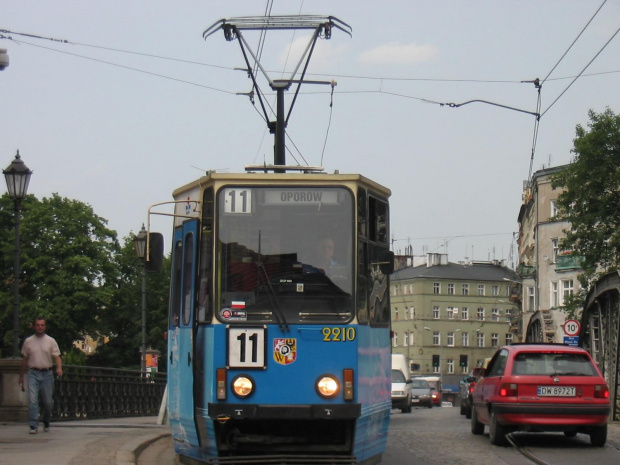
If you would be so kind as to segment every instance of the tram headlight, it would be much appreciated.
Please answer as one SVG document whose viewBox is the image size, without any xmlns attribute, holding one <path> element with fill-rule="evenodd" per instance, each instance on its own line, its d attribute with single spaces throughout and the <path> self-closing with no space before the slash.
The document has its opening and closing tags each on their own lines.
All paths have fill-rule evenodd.
<svg viewBox="0 0 620 465">
<path fill-rule="evenodd" d="M 254 383 L 252 379 L 245 375 L 241 375 L 234 378 L 232 382 L 232 389 L 235 394 L 236 395 L 241 398 L 245 398 L 249 396 L 253 393 L 254 389 Z"/>
<path fill-rule="evenodd" d="M 328 398 L 332 398 L 337 395 L 340 389 L 340 386 L 336 378 L 331 375 L 322 375 L 316 383 L 316 388 L 318 393 L 323 397 Z"/>
</svg>

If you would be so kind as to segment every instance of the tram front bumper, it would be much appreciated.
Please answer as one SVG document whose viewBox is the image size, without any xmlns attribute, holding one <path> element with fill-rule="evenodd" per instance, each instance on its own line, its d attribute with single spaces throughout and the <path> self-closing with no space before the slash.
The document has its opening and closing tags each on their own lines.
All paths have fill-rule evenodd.
<svg viewBox="0 0 620 465">
<path fill-rule="evenodd" d="M 229 419 L 241 420 L 242 419 L 313 419 L 355 419 L 360 417 L 361 411 L 361 404 L 334 404 L 298 405 L 275 405 L 241 404 L 228 404 L 208 403 L 208 414 L 212 419 L 220 421 L 226 421 Z"/>
</svg>

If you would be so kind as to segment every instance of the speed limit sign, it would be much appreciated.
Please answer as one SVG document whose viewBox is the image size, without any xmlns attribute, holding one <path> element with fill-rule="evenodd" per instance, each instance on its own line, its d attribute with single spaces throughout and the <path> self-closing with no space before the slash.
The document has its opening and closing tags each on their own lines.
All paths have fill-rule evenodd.
<svg viewBox="0 0 620 465">
<path fill-rule="evenodd" d="M 576 336 L 579 334 L 580 330 L 580 324 L 578 321 L 574 320 L 570 319 L 572 320 L 567 320 L 564 325 L 564 331 L 567 336 Z"/>
</svg>

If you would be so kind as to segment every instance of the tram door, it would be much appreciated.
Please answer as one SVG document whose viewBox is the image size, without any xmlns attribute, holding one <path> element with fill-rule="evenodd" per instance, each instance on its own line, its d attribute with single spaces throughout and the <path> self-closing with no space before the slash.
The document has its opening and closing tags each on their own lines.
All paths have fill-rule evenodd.
<svg viewBox="0 0 620 465">
<path fill-rule="evenodd" d="M 169 367 L 168 378 L 171 410 L 176 410 L 174 420 L 179 423 L 173 426 L 173 416 L 171 411 L 171 424 L 175 439 L 193 444 L 197 444 L 197 437 L 194 416 L 193 381 L 194 353 L 194 295 L 196 270 L 197 220 L 192 220 L 186 222 L 175 231 L 173 253 L 173 274 L 172 278 L 170 335 L 169 348 Z"/>
</svg>

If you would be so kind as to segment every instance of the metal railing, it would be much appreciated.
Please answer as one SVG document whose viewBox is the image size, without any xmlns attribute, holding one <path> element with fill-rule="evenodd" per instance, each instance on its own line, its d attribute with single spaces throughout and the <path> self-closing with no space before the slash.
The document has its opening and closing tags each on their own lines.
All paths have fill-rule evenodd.
<svg viewBox="0 0 620 465">
<path fill-rule="evenodd" d="M 54 398 L 54 406 L 52 416 L 53 421 L 136 416 L 158 415 L 166 384 L 166 373 L 149 373 L 145 374 L 139 371 L 108 368 L 64 365 L 63 370 L 63 376 L 55 379 Z"/>
</svg>

